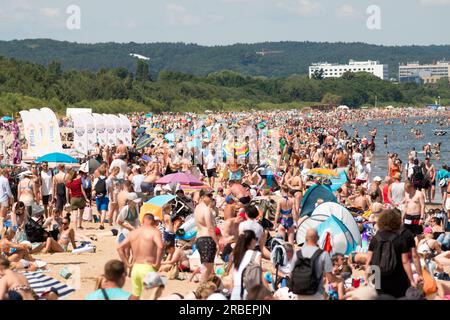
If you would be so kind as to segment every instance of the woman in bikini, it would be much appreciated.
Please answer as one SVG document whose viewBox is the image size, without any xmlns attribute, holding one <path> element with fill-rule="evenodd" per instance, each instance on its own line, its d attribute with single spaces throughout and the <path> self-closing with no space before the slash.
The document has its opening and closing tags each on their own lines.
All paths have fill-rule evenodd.
<svg viewBox="0 0 450 320">
<path fill-rule="evenodd" d="M 274 224 L 276 229 L 285 240 L 286 232 L 288 236 L 288 241 L 292 244 L 294 244 L 295 222 L 297 220 L 295 200 L 287 187 L 283 187 L 282 192 L 282 196 L 283 198 L 278 201 L 277 207 Z"/>
<path fill-rule="evenodd" d="M 53 253 L 63 252 L 67 252 L 69 244 L 71 244 L 73 249 L 77 248 L 76 247 L 75 238 L 75 234 L 74 230 L 70 226 L 70 214 L 68 214 L 63 218 L 58 237 L 58 241 L 51 237 L 47 238 L 46 244 L 42 251 L 44 253 L 55 252 Z"/>
<path fill-rule="evenodd" d="M 0 300 L 36 300 L 36 296 L 29 284 L 25 276 L 19 273 L 15 272 L 10 269 L 10 262 L 4 257 L 0 256 Z"/>
<path fill-rule="evenodd" d="M 32 178 L 33 177 L 32 173 L 28 172 L 26 172 L 23 178 L 20 182 L 18 186 L 18 200 L 24 203 L 28 214 L 31 218 L 32 214 L 32 207 L 35 202 L 37 191 L 36 186 Z"/>
</svg>

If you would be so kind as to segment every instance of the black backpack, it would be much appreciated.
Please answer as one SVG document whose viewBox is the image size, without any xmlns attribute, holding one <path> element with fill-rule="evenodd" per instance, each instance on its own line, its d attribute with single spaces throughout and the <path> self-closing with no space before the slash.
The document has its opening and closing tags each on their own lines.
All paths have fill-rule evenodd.
<svg viewBox="0 0 450 320">
<path fill-rule="evenodd" d="M 419 166 L 415 165 L 413 168 L 413 172 L 411 177 L 411 181 L 422 181 L 426 178 L 425 177 L 423 173 L 422 168 Z"/>
<path fill-rule="evenodd" d="M 395 270 L 397 266 L 398 261 L 394 245 L 395 238 L 396 240 L 399 235 L 396 233 L 392 233 L 388 235 L 384 234 L 377 233 L 374 237 L 377 241 L 373 251 L 372 259 L 370 264 L 377 266 L 380 268 L 381 275 L 386 276 L 391 275 Z"/>
<path fill-rule="evenodd" d="M 321 279 L 316 276 L 316 271 L 315 269 L 316 261 L 324 251 L 318 248 L 311 258 L 304 258 L 300 249 L 297 253 L 297 260 L 289 280 L 288 286 L 289 290 L 295 294 L 308 295 L 312 295 L 316 293 L 319 287 L 320 281 Z"/>
<path fill-rule="evenodd" d="M 31 243 L 38 242 L 45 242 L 46 240 L 45 234 L 46 234 L 45 230 L 39 222 L 35 221 L 31 218 L 32 219 L 29 219 L 25 226 L 25 231 L 28 241 L 33 242 Z"/>
<path fill-rule="evenodd" d="M 97 197 L 105 197 L 107 193 L 106 181 L 106 177 L 105 179 L 99 178 L 94 188 Z"/>
</svg>

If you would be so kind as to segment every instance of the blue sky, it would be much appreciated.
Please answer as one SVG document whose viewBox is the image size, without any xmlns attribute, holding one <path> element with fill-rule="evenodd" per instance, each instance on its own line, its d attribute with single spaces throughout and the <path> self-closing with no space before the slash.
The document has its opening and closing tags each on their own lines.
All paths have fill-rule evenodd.
<svg viewBox="0 0 450 320">
<path fill-rule="evenodd" d="M 224 45 L 236 43 L 251 43 L 269 41 L 335 41 L 351 42 L 358 41 L 377 44 L 394 45 L 417 44 L 450 44 L 450 0 L 129 0 L 125 1 L 107 0 L 0 0 L 0 40 L 43 38 L 91 43 L 98 42 L 179 42 L 196 43 L 204 45 Z M 81 11 L 81 29 L 69 30 L 65 24 L 69 16 L 66 12 L 69 5 L 77 5 Z M 376 5 L 380 8 L 381 30 L 368 30 L 366 23 L 369 16 L 366 11 L 370 5 Z"/>
</svg>

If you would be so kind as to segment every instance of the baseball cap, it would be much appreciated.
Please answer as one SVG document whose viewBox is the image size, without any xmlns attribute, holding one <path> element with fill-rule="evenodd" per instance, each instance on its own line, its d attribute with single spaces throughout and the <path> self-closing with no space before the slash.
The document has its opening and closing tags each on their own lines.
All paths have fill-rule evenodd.
<svg viewBox="0 0 450 320">
<path fill-rule="evenodd" d="M 431 227 L 428 227 L 424 228 L 423 234 L 424 233 L 425 234 L 429 234 L 433 233 L 433 229 Z"/>
<path fill-rule="evenodd" d="M 156 272 L 151 272 L 147 273 L 143 281 L 145 288 L 150 289 L 162 286 L 165 286 L 167 282 L 167 278 L 166 277 L 162 277 Z"/>
<path fill-rule="evenodd" d="M 381 182 L 382 180 L 383 179 L 379 176 L 375 176 L 377 177 L 374 177 L 373 181 L 377 182 Z"/>
<path fill-rule="evenodd" d="M 213 192 L 211 190 L 207 190 L 203 189 L 201 190 L 200 191 L 200 197 L 206 196 L 211 197 L 213 197 Z"/>
<path fill-rule="evenodd" d="M 127 200 L 132 201 L 136 203 L 140 203 L 141 201 L 141 200 L 136 193 L 132 192 L 133 193 L 129 193 L 127 197 Z"/>
</svg>

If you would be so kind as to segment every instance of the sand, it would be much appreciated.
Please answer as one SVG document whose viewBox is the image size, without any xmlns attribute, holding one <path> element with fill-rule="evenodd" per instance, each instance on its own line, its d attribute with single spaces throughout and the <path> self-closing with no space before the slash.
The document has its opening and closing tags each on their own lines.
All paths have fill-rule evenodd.
<svg viewBox="0 0 450 320">
<path fill-rule="evenodd" d="M 98 241 L 91 241 L 96 247 L 96 253 L 85 253 L 77 254 L 67 253 L 45 254 L 36 254 L 32 256 L 38 259 L 42 260 L 48 263 L 49 272 L 46 274 L 66 283 L 76 289 L 76 292 L 69 296 L 68 299 L 75 300 L 83 300 L 87 294 L 93 292 L 96 284 L 97 277 L 103 273 L 103 269 L 106 262 L 112 259 L 120 259 L 116 249 L 117 247 L 116 238 L 111 231 L 112 227 L 105 225 L 106 230 L 98 230 L 99 224 L 84 222 L 83 224 L 84 230 L 75 231 L 77 235 L 83 235 L 88 237 L 95 236 Z M 169 280 L 163 294 L 165 296 L 175 293 L 179 293 L 185 295 L 196 289 L 199 283 L 191 282 L 187 280 Z M 66 266 L 71 272 L 73 276 L 67 280 L 61 277 L 58 273 Z M 128 277 L 124 289 L 131 292 L 131 281 Z M 264 261 L 263 265 L 264 269 L 269 267 L 269 262 Z M 426 209 L 439 207 L 436 205 L 427 205 Z M 363 275 L 358 273 L 358 277 Z"/>
<path fill-rule="evenodd" d="M 47 262 L 50 271 L 46 274 L 55 278 L 62 282 L 66 283 L 77 290 L 66 299 L 75 300 L 83 300 L 85 296 L 93 291 L 96 283 L 97 277 L 103 273 L 103 269 L 106 262 L 112 259 L 120 259 L 116 249 L 117 245 L 116 238 L 112 233 L 109 226 L 105 226 L 106 230 L 98 230 L 99 224 L 85 222 L 82 227 L 86 228 L 75 233 L 87 236 L 96 235 L 98 241 L 91 241 L 97 248 L 95 253 L 86 253 L 76 254 L 68 253 L 40 254 L 32 255 L 36 258 Z M 176 292 L 184 295 L 196 288 L 198 284 L 193 282 L 191 283 L 187 280 L 172 280 L 168 282 L 163 296 Z M 73 275 L 70 279 L 66 280 L 58 274 L 63 267 L 67 267 Z M 128 277 L 124 289 L 131 292 L 131 281 Z"/>
</svg>

